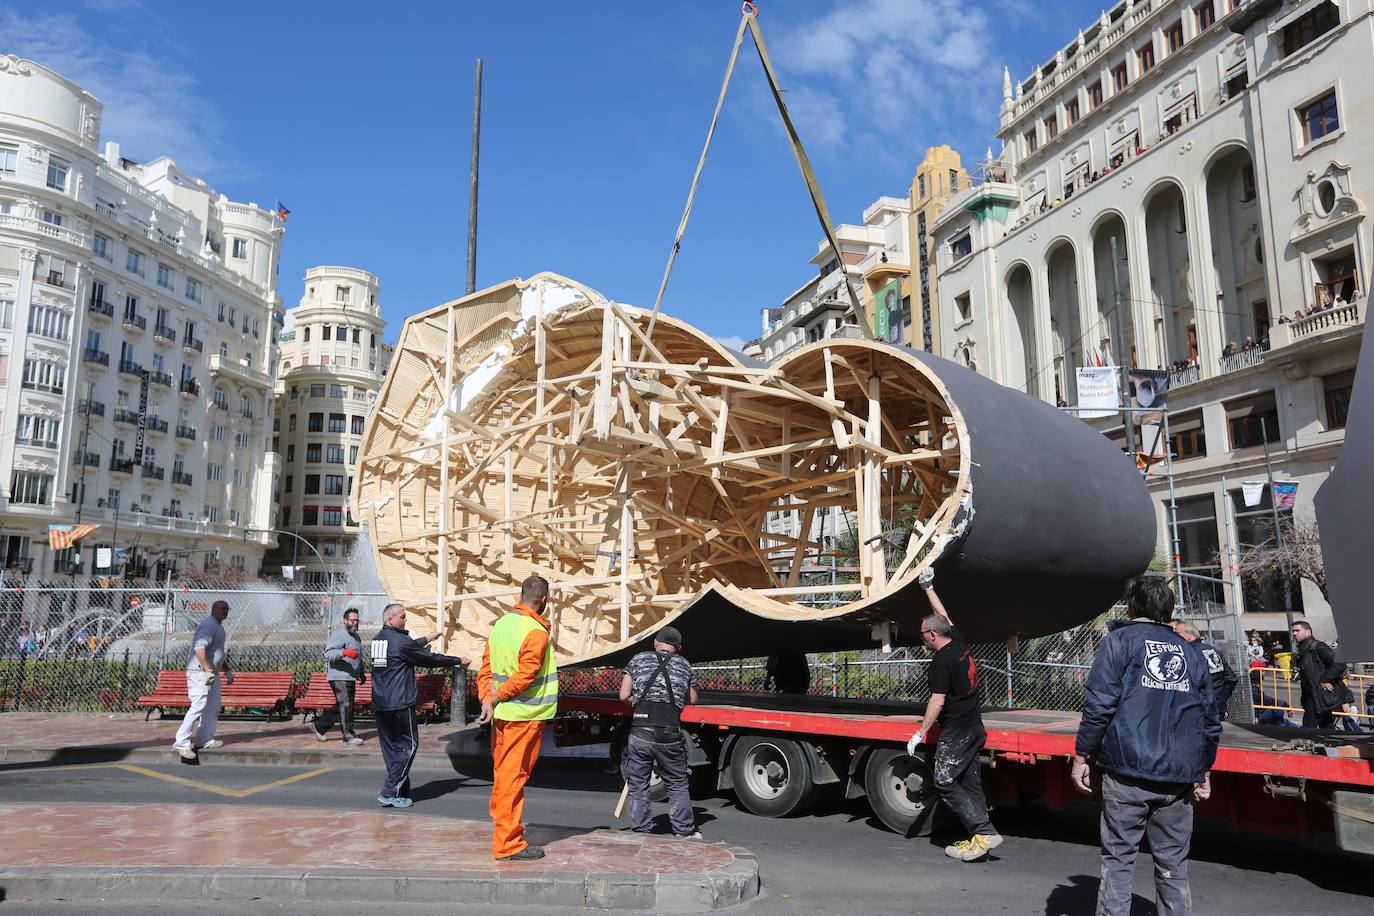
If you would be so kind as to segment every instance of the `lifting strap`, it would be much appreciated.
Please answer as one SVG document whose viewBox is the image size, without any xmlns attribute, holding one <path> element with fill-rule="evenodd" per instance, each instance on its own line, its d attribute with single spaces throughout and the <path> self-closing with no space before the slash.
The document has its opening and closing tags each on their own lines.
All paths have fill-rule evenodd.
<svg viewBox="0 0 1374 916">
<path fill-rule="evenodd" d="M 783 98 L 757 19 L 757 11 L 753 3 L 745 3 L 741 11 L 741 22 L 733 43 L 724 77 L 702 151 L 691 182 L 684 210 L 677 229 L 646 330 L 640 354 L 641 361 L 652 336 L 670 275 L 689 220 L 699 182 L 733 73 L 746 28 L 751 34 L 795 157 L 807 187 L 808 193 L 827 240 L 840 266 L 852 308 L 865 337 L 872 339 L 873 333 L 868 318 L 843 261 L 820 186 Z"/>
</svg>

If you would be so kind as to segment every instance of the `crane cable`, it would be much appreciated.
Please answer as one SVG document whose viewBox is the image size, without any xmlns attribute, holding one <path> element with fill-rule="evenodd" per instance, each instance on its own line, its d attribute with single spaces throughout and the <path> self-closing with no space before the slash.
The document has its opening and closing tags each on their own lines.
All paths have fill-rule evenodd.
<svg viewBox="0 0 1374 916">
<path fill-rule="evenodd" d="M 746 28 L 752 36 L 770 88 L 818 219 L 843 274 L 848 295 L 860 327 L 867 338 L 873 339 L 873 332 L 843 260 L 820 186 L 786 105 L 757 20 L 756 3 L 746 2 L 741 6 L 741 21 L 733 43 L 724 77 L 702 151 L 691 182 L 684 210 L 677 229 L 645 333 L 646 342 L 641 346 L 640 359 L 642 360 L 659 315 L 667 284 L 684 236 L 706 160 L 733 73 Z"/>
</svg>

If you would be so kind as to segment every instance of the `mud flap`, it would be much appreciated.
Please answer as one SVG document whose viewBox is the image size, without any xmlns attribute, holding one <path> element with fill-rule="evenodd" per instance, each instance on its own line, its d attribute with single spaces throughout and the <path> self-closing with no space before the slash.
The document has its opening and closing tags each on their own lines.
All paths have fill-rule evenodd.
<svg viewBox="0 0 1374 916">
<path fill-rule="evenodd" d="M 1344 790 L 1332 791 L 1330 806 L 1333 814 L 1337 844 L 1342 850 L 1367 855 L 1374 855 L 1374 793 Z"/>
</svg>

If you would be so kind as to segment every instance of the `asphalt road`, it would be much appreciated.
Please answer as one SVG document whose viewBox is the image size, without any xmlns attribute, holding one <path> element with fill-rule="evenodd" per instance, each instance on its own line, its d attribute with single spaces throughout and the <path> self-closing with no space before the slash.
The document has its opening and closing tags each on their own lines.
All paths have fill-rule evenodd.
<svg viewBox="0 0 1374 916">
<path fill-rule="evenodd" d="M 740 909 L 744 914 L 864 912 L 870 914 L 1091 914 L 1097 886 L 1096 809 L 1090 802 L 1056 813 L 1034 805 L 993 817 L 1007 839 L 991 861 L 966 864 L 947 859 L 930 839 L 904 839 L 878 827 L 862 802 L 830 797 L 809 815 L 772 821 L 739 810 L 731 798 L 713 797 L 698 801 L 698 817 L 707 840 L 722 839 L 747 847 L 758 855 L 764 890 L 760 897 Z M 1299 912 L 1336 916 L 1374 912 L 1374 888 L 1369 861 L 1343 855 L 1328 840 L 1303 843 L 1230 830 L 1201 822 L 1193 844 L 1192 885 L 1196 913 L 1247 916 L 1258 913 Z M 0 764 L 0 803 L 68 802 L 266 804 L 339 810 L 374 809 L 381 771 L 336 770 L 240 800 L 115 769 L 44 769 Z M 543 761 L 537 770 L 526 804 L 527 822 L 589 829 L 616 826 L 611 815 L 620 783 L 597 762 Z M 486 818 L 490 768 L 474 765 L 461 771 L 414 773 L 415 808 L 392 813 Z M 38 903 L 12 900 L 0 902 L 0 912 L 52 914 L 183 914 L 186 903 Z M 229 788 L 244 788 L 284 778 L 308 769 L 206 764 L 195 768 L 173 765 L 155 769 Z M 237 913 L 299 913 L 337 916 L 339 904 L 267 901 L 196 904 L 197 916 Z M 1135 915 L 1154 913 L 1148 857 L 1137 865 Z M 432 907 L 367 905 L 371 916 L 411 916 L 434 911 Z M 511 916 L 512 909 L 462 907 L 465 913 Z"/>
</svg>

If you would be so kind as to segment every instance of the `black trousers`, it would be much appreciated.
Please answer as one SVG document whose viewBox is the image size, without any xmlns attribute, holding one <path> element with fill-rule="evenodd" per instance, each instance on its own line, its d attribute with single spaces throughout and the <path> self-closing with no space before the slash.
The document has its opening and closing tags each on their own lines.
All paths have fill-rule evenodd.
<svg viewBox="0 0 1374 916">
<path fill-rule="evenodd" d="M 410 769 L 418 750 L 417 716 L 414 706 L 398 710 L 375 711 L 379 742 L 387 774 L 380 793 L 382 797 L 406 797 L 410 789 Z"/>
<path fill-rule="evenodd" d="M 997 833 L 988 816 L 988 810 L 982 787 L 978 754 L 986 742 L 986 734 L 982 726 L 960 729 L 954 728 L 942 729 L 937 744 L 934 759 L 934 781 L 939 796 L 971 834 L 991 835 Z"/>
<path fill-rule="evenodd" d="M 344 737 L 354 736 L 354 723 L 353 719 L 356 685 L 355 681 L 345 681 L 335 680 L 329 682 L 335 696 L 336 706 L 319 714 L 315 721 L 316 730 L 323 734 L 328 733 L 337 721 L 341 721 Z"/>
</svg>

